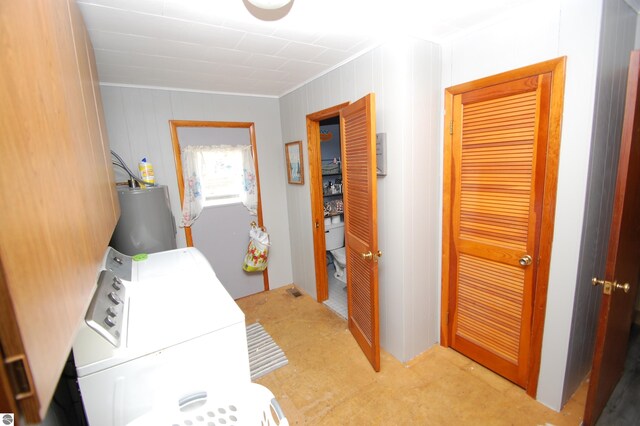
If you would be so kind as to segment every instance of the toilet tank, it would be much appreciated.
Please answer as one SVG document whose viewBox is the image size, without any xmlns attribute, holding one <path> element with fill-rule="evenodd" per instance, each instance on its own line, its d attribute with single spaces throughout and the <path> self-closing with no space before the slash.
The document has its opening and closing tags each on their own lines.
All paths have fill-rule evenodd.
<svg viewBox="0 0 640 426">
<path fill-rule="evenodd" d="M 325 230 L 326 250 L 328 251 L 336 249 L 344 246 L 344 222 L 338 222 L 340 223 L 330 224 L 325 226 Z"/>
</svg>

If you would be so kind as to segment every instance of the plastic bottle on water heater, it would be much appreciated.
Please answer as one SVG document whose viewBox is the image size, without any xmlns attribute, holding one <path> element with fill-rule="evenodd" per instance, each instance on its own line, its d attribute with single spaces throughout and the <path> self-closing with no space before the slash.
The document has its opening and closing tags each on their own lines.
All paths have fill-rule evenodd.
<svg viewBox="0 0 640 426">
<path fill-rule="evenodd" d="M 154 176 L 153 167 L 151 163 L 147 161 L 146 156 L 138 164 L 141 180 L 150 183 L 154 183 Z M 141 184 L 140 186 L 143 188 L 147 185 Z"/>
</svg>

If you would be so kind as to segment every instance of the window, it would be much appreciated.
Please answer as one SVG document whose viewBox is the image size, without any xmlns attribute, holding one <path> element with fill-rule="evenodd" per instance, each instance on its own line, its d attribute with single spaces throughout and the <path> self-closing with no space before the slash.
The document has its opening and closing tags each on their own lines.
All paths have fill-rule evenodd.
<svg viewBox="0 0 640 426">
<path fill-rule="evenodd" d="M 204 206 L 217 206 L 238 203 L 242 203 L 252 215 L 257 215 L 257 183 L 251 145 L 238 145 L 232 146 L 226 145 L 190 146 L 181 149 L 181 159 L 183 170 L 184 193 L 183 198 L 181 226 L 186 227 L 191 226 L 199 216 Z"/>
<path fill-rule="evenodd" d="M 244 191 L 244 176 L 242 151 L 238 149 L 224 149 L 222 150 L 211 150 L 203 151 L 202 190 L 205 201 L 203 206 L 217 206 L 242 202 L 242 195 Z"/>
</svg>

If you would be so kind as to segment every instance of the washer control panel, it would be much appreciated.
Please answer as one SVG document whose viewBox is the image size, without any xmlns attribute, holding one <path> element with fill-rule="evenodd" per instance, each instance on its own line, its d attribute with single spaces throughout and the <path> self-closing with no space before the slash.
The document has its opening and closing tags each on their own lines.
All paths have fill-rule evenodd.
<svg viewBox="0 0 640 426">
<path fill-rule="evenodd" d="M 98 281 L 97 288 L 89 307 L 85 319 L 88 325 L 116 347 L 120 346 L 123 324 L 126 296 L 126 287 L 122 280 L 109 270 L 102 270 Z"/>
<path fill-rule="evenodd" d="M 105 263 L 104 268 L 107 270 L 111 271 L 118 277 L 127 281 L 131 281 L 132 275 L 132 263 L 133 261 L 131 256 L 125 255 L 119 252 L 113 248 L 109 247 L 106 255 L 104 263 Z"/>
</svg>

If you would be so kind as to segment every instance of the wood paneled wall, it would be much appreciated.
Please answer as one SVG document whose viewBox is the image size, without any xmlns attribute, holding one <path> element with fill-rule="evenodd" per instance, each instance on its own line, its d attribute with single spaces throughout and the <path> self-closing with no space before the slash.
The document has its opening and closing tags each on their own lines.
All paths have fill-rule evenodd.
<svg viewBox="0 0 640 426">
<path fill-rule="evenodd" d="M 270 288 L 277 288 L 292 283 L 291 249 L 287 213 L 283 206 L 287 205 L 286 192 L 286 170 L 278 100 L 274 98 L 218 94 L 102 85 L 101 90 L 104 102 L 105 115 L 111 146 L 133 168 L 144 156 L 153 163 L 156 183 L 168 186 L 172 210 L 177 222 L 181 216 L 181 207 L 176 175 L 169 120 L 193 120 L 255 123 L 255 132 L 259 163 L 259 174 L 264 224 L 270 233 L 272 246 L 270 250 L 268 271 Z M 179 227 L 177 236 L 178 247 L 185 247 L 184 231 Z M 117 174 L 117 181 L 124 180 L 124 175 Z M 248 240 L 248 233 L 237 237 Z M 240 258 L 238 268 L 243 262 Z"/>
<path fill-rule="evenodd" d="M 407 37 L 387 43 L 353 60 L 282 97 L 280 101 L 283 138 L 285 142 L 303 140 L 303 151 L 307 152 L 306 115 L 349 101 L 355 101 L 370 92 L 376 93 L 376 109 L 377 133 L 387 133 L 387 176 L 378 178 L 378 218 L 379 248 L 385 253 L 379 264 L 380 332 L 381 347 L 403 362 L 409 360 L 438 341 L 439 311 L 440 250 L 441 142 L 439 135 L 441 116 L 441 49 L 436 44 Z M 306 293 L 316 296 L 313 248 L 308 156 L 305 156 L 305 185 L 287 185 L 288 213 L 292 239 L 293 281 L 305 289 Z"/>
<path fill-rule="evenodd" d="M 634 46 L 637 15 L 623 0 L 604 1 L 599 55 L 593 131 L 592 135 L 582 240 L 570 338 L 568 359 L 563 396 L 563 405 L 572 396 L 591 369 L 601 293 L 591 287 L 591 277 L 603 277 L 610 229 L 613 198 L 615 188 L 626 88 L 626 83 L 629 55 Z"/>
</svg>

